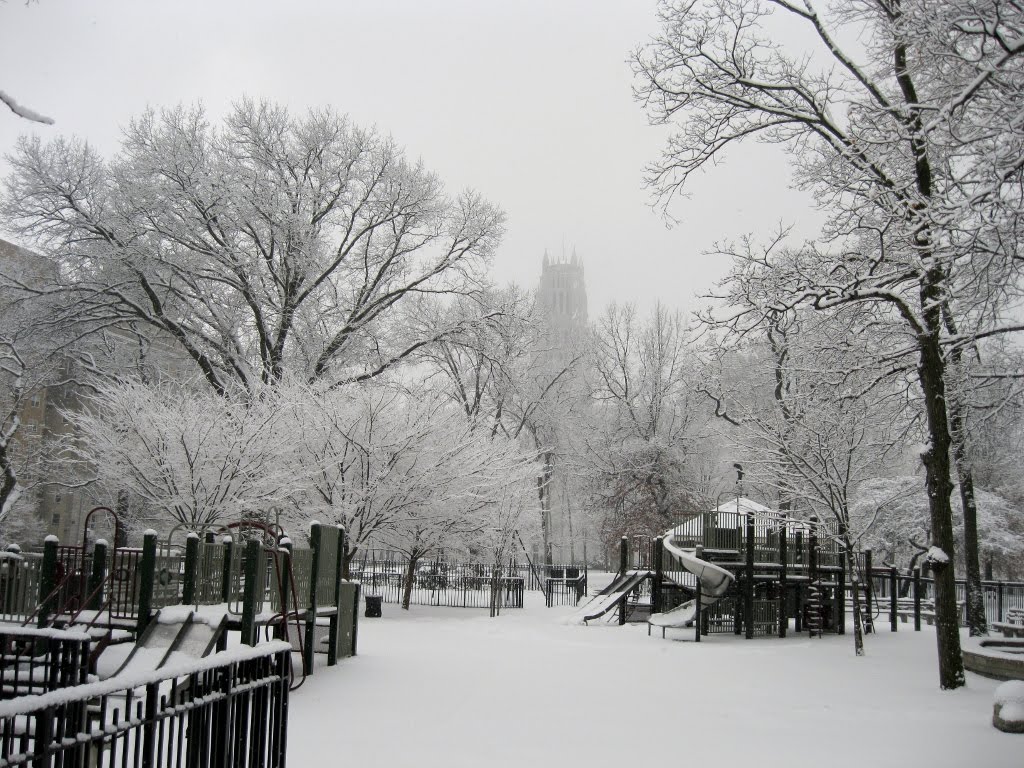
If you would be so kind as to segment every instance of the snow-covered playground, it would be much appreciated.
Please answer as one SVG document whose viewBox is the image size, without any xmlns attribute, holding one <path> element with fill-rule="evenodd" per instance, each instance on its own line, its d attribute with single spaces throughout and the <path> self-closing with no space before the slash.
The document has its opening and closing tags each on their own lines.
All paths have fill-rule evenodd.
<svg viewBox="0 0 1024 768">
<path fill-rule="evenodd" d="M 1023 737 L 998 732 L 991 724 L 993 692 L 998 682 L 969 673 L 965 689 L 943 692 L 938 689 L 933 629 L 869 635 L 866 658 L 854 657 L 852 636 L 762 638 L 752 641 L 720 634 L 694 644 L 692 630 L 668 630 L 669 639 L 647 635 L 646 625 L 566 625 L 573 608 L 545 608 L 538 594 L 530 593 L 526 607 L 491 619 L 482 611 L 414 606 L 408 613 L 388 604 L 381 619 L 360 621 L 360 655 L 308 680 L 291 698 L 288 764 L 312 768 L 336 764 L 403 766 L 549 766 L 598 768 L 604 766 L 900 766 L 1018 768 L 1024 764 Z"/>
</svg>

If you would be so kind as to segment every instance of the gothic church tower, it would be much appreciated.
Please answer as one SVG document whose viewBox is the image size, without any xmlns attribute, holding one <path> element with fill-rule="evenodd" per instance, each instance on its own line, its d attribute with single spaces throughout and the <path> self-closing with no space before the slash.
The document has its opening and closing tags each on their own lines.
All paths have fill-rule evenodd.
<svg viewBox="0 0 1024 768">
<path fill-rule="evenodd" d="M 552 261 L 545 250 L 542 265 L 542 272 L 538 289 L 538 297 L 542 305 L 547 309 L 550 327 L 563 343 L 568 341 L 573 332 L 585 330 L 588 319 L 586 294 L 583 263 L 573 248 L 570 260 Z"/>
<path fill-rule="evenodd" d="M 587 330 L 588 315 L 583 263 L 574 250 L 570 258 L 552 260 L 545 250 L 542 265 L 542 271 L 537 291 L 538 303 L 545 311 L 550 344 L 545 356 L 553 376 L 571 363 Z M 543 519 L 544 559 L 550 563 L 574 564 L 580 561 L 585 551 L 580 514 L 574 519 L 573 490 L 558 423 L 553 423 L 542 433 L 551 450 L 545 454 L 541 482 L 541 502 Z"/>
</svg>

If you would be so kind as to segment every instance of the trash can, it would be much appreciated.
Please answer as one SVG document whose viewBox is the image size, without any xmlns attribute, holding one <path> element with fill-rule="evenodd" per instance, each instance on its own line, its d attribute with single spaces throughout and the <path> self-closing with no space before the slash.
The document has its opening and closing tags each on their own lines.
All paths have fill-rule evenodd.
<svg viewBox="0 0 1024 768">
<path fill-rule="evenodd" d="M 377 618 L 382 616 L 382 596 L 377 596 L 365 595 L 365 617 L 370 618 Z"/>
</svg>

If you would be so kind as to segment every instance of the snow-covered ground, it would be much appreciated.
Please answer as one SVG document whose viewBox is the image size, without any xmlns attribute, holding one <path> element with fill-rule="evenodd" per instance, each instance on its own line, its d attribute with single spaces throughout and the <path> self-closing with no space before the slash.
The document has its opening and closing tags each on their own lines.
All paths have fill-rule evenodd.
<svg viewBox="0 0 1024 768">
<path fill-rule="evenodd" d="M 991 726 L 993 692 L 998 683 L 969 673 L 966 690 L 939 692 L 933 628 L 868 636 L 868 656 L 854 658 L 851 636 L 764 638 L 746 641 L 728 634 L 693 643 L 691 630 L 668 630 L 669 640 L 647 635 L 646 625 L 565 625 L 572 608 L 545 609 L 537 594 L 528 594 L 528 607 L 490 619 L 484 611 L 415 606 L 407 613 L 385 604 L 383 619 L 360 619 L 360 654 L 332 669 L 322 668 L 293 694 L 289 730 L 289 765 L 304 768 L 338 765 L 417 766 L 557 767 L 767 766 L 871 766 L 1013 768 L 1024 766 L 1024 736 L 1001 733 Z"/>
</svg>

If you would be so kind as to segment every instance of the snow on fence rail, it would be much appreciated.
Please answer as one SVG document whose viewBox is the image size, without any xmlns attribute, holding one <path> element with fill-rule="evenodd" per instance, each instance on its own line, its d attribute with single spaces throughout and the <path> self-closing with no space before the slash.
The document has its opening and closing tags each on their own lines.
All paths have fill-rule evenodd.
<svg viewBox="0 0 1024 768">
<path fill-rule="evenodd" d="M 217 768 L 284 768 L 286 760 L 287 709 L 291 669 L 290 646 L 276 641 L 251 648 L 244 647 L 180 665 L 63 688 L 56 691 L 0 703 L 0 767 L 29 764 L 37 768 L 135 765 L 151 768 L 179 768 L 202 765 Z"/>
<path fill-rule="evenodd" d="M 84 633 L 56 630 L 4 626 L 0 631 L 0 701 L 31 695 L 44 693 L 87 682 L 90 663 L 90 637 Z"/>
</svg>

